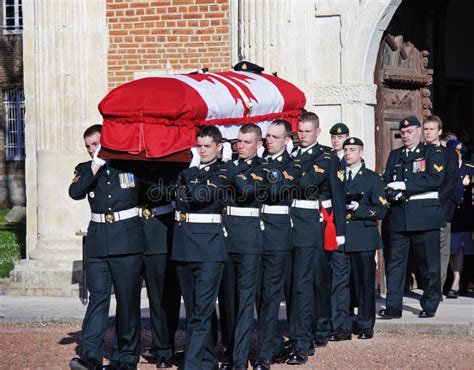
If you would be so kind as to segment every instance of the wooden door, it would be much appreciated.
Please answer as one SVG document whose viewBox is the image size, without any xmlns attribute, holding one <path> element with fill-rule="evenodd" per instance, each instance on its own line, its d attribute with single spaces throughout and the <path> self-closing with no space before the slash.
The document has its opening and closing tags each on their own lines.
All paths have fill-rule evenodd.
<svg viewBox="0 0 474 370">
<path fill-rule="evenodd" d="M 426 116 L 430 115 L 431 102 L 429 85 L 431 85 L 433 71 L 427 68 L 429 51 L 419 51 L 410 41 L 404 41 L 403 36 L 395 36 L 387 34 L 380 44 L 375 73 L 375 81 L 377 85 L 376 136 L 376 164 L 378 172 L 382 172 L 385 167 L 389 152 L 393 149 L 401 146 L 401 139 L 398 129 L 399 121 L 409 115 L 415 115 L 421 120 Z"/>
</svg>

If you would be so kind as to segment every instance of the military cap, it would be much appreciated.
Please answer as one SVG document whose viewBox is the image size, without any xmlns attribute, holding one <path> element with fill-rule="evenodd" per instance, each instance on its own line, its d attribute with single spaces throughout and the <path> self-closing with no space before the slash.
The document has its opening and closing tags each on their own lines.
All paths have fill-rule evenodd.
<svg viewBox="0 0 474 370">
<path fill-rule="evenodd" d="M 343 123 L 337 123 L 331 127 L 330 132 L 331 135 L 336 135 L 349 134 L 349 128 Z"/>
<path fill-rule="evenodd" d="M 257 65 L 253 63 L 246 61 L 242 61 L 238 63 L 233 67 L 234 71 L 240 71 L 256 73 L 261 74 L 264 70 L 264 68 Z"/>
<path fill-rule="evenodd" d="M 362 147 L 364 146 L 363 142 L 359 138 L 353 137 L 346 139 L 343 144 L 343 148 L 344 147 L 348 145 L 357 145 Z"/>
<path fill-rule="evenodd" d="M 451 148 L 457 150 L 461 153 L 464 154 L 469 152 L 469 150 L 467 146 L 463 143 L 460 141 L 451 139 L 446 142 L 446 146 L 447 148 Z"/>
<path fill-rule="evenodd" d="M 400 121 L 399 124 L 399 130 L 402 130 L 400 129 L 408 127 L 412 126 L 421 127 L 421 124 L 417 117 L 413 116 L 408 116 Z"/>
</svg>

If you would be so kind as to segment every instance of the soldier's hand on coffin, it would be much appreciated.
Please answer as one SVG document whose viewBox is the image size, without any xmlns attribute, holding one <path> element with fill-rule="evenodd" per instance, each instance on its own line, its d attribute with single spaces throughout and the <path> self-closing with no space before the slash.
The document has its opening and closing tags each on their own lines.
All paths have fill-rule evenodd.
<svg viewBox="0 0 474 370">
<path fill-rule="evenodd" d="M 351 201 L 350 204 L 347 204 L 346 207 L 347 210 L 355 211 L 359 206 L 359 202 L 355 201 Z"/>
<path fill-rule="evenodd" d="M 405 182 L 401 181 L 395 181 L 397 182 L 392 182 L 387 185 L 387 187 L 391 188 L 395 190 L 406 190 L 406 186 Z"/>
<path fill-rule="evenodd" d="M 96 165 L 101 166 L 102 166 L 106 163 L 105 160 L 102 159 L 98 157 L 98 155 L 101 149 L 101 144 L 99 143 L 93 155 L 93 161 Z"/>
<path fill-rule="evenodd" d="M 222 160 L 223 162 L 227 162 L 232 160 L 232 150 L 231 143 L 229 142 L 225 142 L 223 143 L 222 156 Z"/>
</svg>

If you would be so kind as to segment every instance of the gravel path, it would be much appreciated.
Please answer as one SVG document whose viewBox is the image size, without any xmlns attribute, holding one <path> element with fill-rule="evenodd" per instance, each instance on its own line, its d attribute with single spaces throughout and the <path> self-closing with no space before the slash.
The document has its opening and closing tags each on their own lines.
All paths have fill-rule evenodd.
<svg viewBox="0 0 474 370">
<path fill-rule="evenodd" d="M 305 367 L 295 367 L 279 365 L 272 366 L 272 369 L 299 369 L 360 368 L 371 369 L 392 368 L 422 369 L 445 368 L 474 369 L 474 337 L 397 334 L 389 334 L 384 333 L 376 335 L 375 339 L 364 341 L 354 338 L 351 342 L 331 343 L 326 347 L 318 350 Z M 68 369 L 68 359 L 77 356 L 81 327 L 76 324 L 0 324 L 0 369 Z M 150 345 L 150 330 L 146 327 L 142 333 L 142 345 L 145 347 Z M 141 357 L 140 369 L 155 369 L 154 365 L 149 364 Z M 112 330 L 110 326 L 106 338 L 106 350 L 109 350 L 112 336 Z M 178 334 L 178 347 L 183 345 L 183 333 L 181 330 Z"/>
</svg>

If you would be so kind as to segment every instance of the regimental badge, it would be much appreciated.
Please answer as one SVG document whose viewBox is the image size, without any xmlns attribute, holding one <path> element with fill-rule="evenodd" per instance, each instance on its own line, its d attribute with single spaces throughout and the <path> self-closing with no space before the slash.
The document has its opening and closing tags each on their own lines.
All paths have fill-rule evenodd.
<svg viewBox="0 0 474 370">
<path fill-rule="evenodd" d="M 263 177 L 259 176 L 254 173 L 251 173 L 250 175 L 254 180 L 259 181 L 263 181 Z M 243 176 L 245 177 L 244 174 Z"/>
<path fill-rule="evenodd" d="M 252 164 L 252 159 L 247 159 L 246 162 L 249 166 L 250 165 Z"/>
<path fill-rule="evenodd" d="M 410 124 L 408 120 L 406 120 L 403 122 L 404 126 L 408 126 Z"/>
<path fill-rule="evenodd" d="M 283 176 L 286 178 L 284 179 L 293 180 L 294 178 L 294 177 L 288 174 L 286 170 L 284 171 L 283 172 Z"/>
<path fill-rule="evenodd" d="M 307 151 L 309 152 L 307 153 L 312 154 L 312 148 Z"/>
<path fill-rule="evenodd" d="M 92 191 L 90 192 L 88 193 L 90 194 L 88 194 L 90 198 L 94 198 L 95 197 L 95 193 Z"/>
<path fill-rule="evenodd" d="M 277 161 L 281 162 L 282 161 L 282 157 L 280 155 L 277 159 Z"/>
<path fill-rule="evenodd" d="M 337 175 L 338 179 L 342 182 L 344 182 L 344 172 L 343 170 L 339 170 L 338 172 L 337 170 Z"/>
<path fill-rule="evenodd" d="M 325 169 L 321 168 L 317 165 L 313 165 L 313 168 L 316 173 L 325 173 Z"/>
<path fill-rule="evenodd" d="M 444 166 L 440 165 L 434 164 L 434 168 L 437 172 L 441 172 L 444 168 Z"/>
<path fill-rule="evenodd" d="M 389 202 L 382 196 L 381 195 L 378 199 L 383 206 L 385 206 L 389 205 Z"/>
<path fill-rule="evenodd" d="M 414 151 L 417 153 L 421 152 L 420 151 L 420 149 L 418 148 Z"/>
<path fill-rule="evenodd" d="M 241 68 L 243 70 L 247 70 L 248 67 L 247 67 L 246 63 L 244 63 Z"/>
<path fill-rule="evenodd" d="M 217 188 L 217 185 L 216 185 L 212 183 L 208 180 L 207 181 L 207 185 L 209 186 L 213 186 L 211 187 Z"/>
<path fill-rule="evenodd" d="M 120 173 L 119 176 L 120 186 L 122 189 L 133 188 L 135 187 L 135 179 L 133 174 L 131 173 Z"/>
<path fill-rule="evenodd" d="M 208 172 L 209 170 L 209 166 L 205 167 L 204 166 L 204 171 Z"/>
<path fill-rule="evenodd" d="M 418 159 L 413 162 L 413 173 L 424 172 L 426 171 L 426 161 L 423 159 Z"/>
<path fill-rule="evenodd" d="M 336 131 L 339 135 L 340 134 L 342 133 L 342 130 L 339 126 Z"/>
<path fill-rule="evenodd" d="M 348 141 L 352 144 L 354 144 L 355 141 L 354 138 L 352 138 Z"/>
<path fill-rule="evenodd" d="M 462 182 L 463 186 L 467 186 L 470 185 L 471 181 L 469 175 L 466 174 L 463 179 Z"/>
</svg>

